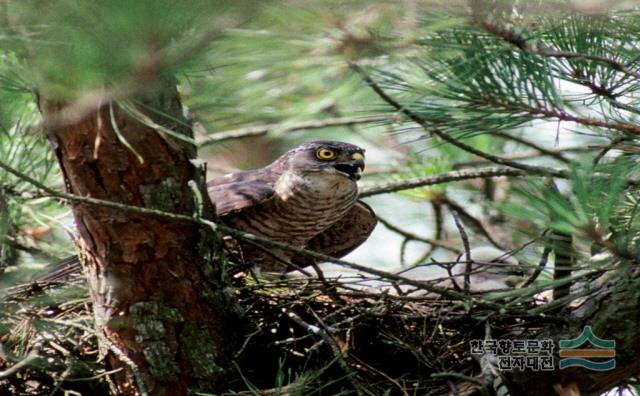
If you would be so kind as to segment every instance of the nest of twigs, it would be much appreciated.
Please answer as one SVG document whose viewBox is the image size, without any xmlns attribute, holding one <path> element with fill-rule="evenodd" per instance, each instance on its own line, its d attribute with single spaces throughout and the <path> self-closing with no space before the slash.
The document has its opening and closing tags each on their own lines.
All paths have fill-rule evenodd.
<svg viewBox="0 0 640 396">
<path fill-rule="evenodd" d="M 2 314 L 0 325 L 2 329 L 0 339 L 2 349 L 0 359 L 0 394 L 15 395 L 45 395 L 64 394 L 66 390 L 70 394 L 108 394 L 107 377 L 103 362 L 99 361 L 97 343 L 92 321 L 93 315 L 86 288 L 80 278 L 66 283 L 59 283 L 23 285 L 12 289 L 0 302 Z"/>
<path fill-rule="evenodd" d="M 556 319 L 552 316 L 532 317 L 526 313 L 534 306 L 532 301 L 500 311 L 500 301 L 493 299 L 493 304 L 476 304 L 478 296 L 469 295 L 466 301 L 448 299 L 428 293 L 420 295 L 401 295 L 390 291 L 375 293 L 345 287 L 345 280 L 289 278 L 261 281 L 248 277 L 238 280 L 238 297 L 247 314 L 249 330 L 226 388 L 229 394 L 362 394 L 367 395 L 473 393 L 481 387 L 480 369 L 470 352 L 470 339 L 484 339 L 490 321 L 493 338 L 523 333 L 530 337 Z M 0 370 L 5 370 L 0 378 L 0 394 L 55 394 L 62 391 L 84 394 L 109 394 L 110 374 L 98 357 L 97 340 L 93 329 L 91 307 L 82 279 L 69 283 L 16 288 L 3 302 L 5 334 L 1 340 L 4 347 Z"/>
</svg>

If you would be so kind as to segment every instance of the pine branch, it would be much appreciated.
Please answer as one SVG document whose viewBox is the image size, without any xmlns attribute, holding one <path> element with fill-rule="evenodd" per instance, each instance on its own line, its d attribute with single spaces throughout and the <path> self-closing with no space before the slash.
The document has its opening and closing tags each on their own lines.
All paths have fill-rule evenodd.
<svg viewBox="0 0 640 396">
<path fill-rule="evenodd" d="M 545 118 L 550 118 L 562 121 L 574 122 L 581 125 L 619 131 L 632 134 L 640 134 L 640 126 L 620 122 L 618 123 L 612 123 L 589 117 L 580 117 L 570 114 L 565 111 L 556 109 L 545 109 L 525 106 L 518 108 L 512 108 L 513 111 L 524 111 L 534 116 L 541 116 Z"/>
<path fill-rule="evenodd" d="M 531 285 L 539 276 L 542 272 L 545 267 L 546 267 L 551 250 L 550 246 L 545 246 L 541 257 L 538 265 L 529 277 L 520 287 L 525 288 Z"/>
<path fill-rule="evenodd" d="M 448 207 L 452 212 L 458 215 L 461 219 L 472 227 L 474 231 L 485 237 L 490 243 L 492 245 L 498 249 L 505 250 L 505 248 L 499 244 L 485 227 L 480 220 L 472 215 L 462 206 L 445 195 L 446 194 L 442 194 L 436 199 L 441 203 Z"/>
<path fill-rule="evenodd" d="M 521 160 L 542 157 L 546 156 L 546 154 L 541 153 L 537 150 L 517 152 L 512 154 L 504 155 L 503 158 L 510 160 Z M 490 164 L 490 161 L 483 159 L 476 159 L 457 162 L 451 164 L 452 169 L 461 169 L 471 167 L 475 167 Z M 560 154 L 565 153 L 583 153 L 597 150 L 599 146 L 591 145 L 586 147 L 582 146 L 578 147 L 569 147 L 561 149 L 550 150 L 548 151 Z M 574 161 L 568 160 L 573 163 Z"/>
<path fill-rule="evenodd" d="M 640 127 L 632 124 L 621 122 L 612 123 L 591 117 L 582 117 L 574 115 L 560 109 L 544 108 L 528 106 L 521 104 L 516 105 L 495 101 L 488 97 L 483 97 L 481 102 L 479 99 L 469 99 L 468 103 L 475 106 L 482 107 L 492 106 L 495 108 L 512 113 L 525 113 L 537 119 L 548 119 L 571 122 L 588 127 L 594 127 L 618 131 L 631 134 L 640 134 Z M 436 128 L 432 126 L 430 131 L 439 136 L 436 132 Z M 494 160 L 491 162 L 498 162 Z"/>
<path fill-rule="evenodd" d="M 488 32 L 521 50 L 521 51 L 545 57 L 567 59 L 583 59 L 606 65 L 612 69 L 640 80 L 640 74 L 622 63 L 612 59 L 601 56 L 567 51 L 558 51 L 545 46 L 528 44 L 527 39 L 514 31 L 485 21 L 481 26 Z M 620 122 L 612 123 L 590 117 L 581 117 L 570 114 L 562 110 L 537 108 L 528 106 L 520 108 L 513 108 L 512 111 L 524 111 L 534 116 L 539 116 L 577 123 L 589 127 L 596 127 L 624 132 L 632 134 L 640 134 L 640 127 L 632 124 Z M 595 94 L 605 97 L 613 107 L 631 112 L 640 115 L 640 110 L 616 100 L 616 96 L 611 90 L 589 81 L 584 76 L 575 75 L 565 79 L 588 87 Z"/>
<path fill-rule="evenodd" d="M 454 138 L 430 123 L 392 98 L 376 83 L 371 78 L 362 68 L 355 64 L 350 63 L 350 67 L 359 74 L 361 75 L 364 80 L 381 99 L 408 118 L 422 127 L 428 133 L 438 136 L 443 140 L 465 151 L 486 159 L 497 164 L 503 165 L 524 171 L 531 174 L 544 175 L 565 178 L 567 177 L 566 171 L 551 168 L 529 165 L 507 160 L 501 157 L 481 151 Z"/>
<path fill-rule="evenodd" d="M 570 81 L 578 83 L 590 89 L 592 93 L 605 98 L 610 105 L 618 109 L 627 111 L 640 116 L 640 109 L 621 102 L 617 100 L 618 95 L 613 92 L 613 89 L 598 84 L 590 80 L 578 70 L 573 71 L 574 77 Z"/>
<path fill-rule="evenodd" d="M 21 360 L 5 370 L 0 371 L 0 379 L 5 379 L 10 377 L 18 373 L 22 370 L 28 367 L 40 359 L 39 352 L 40 347 L 32 350 Z M 1 344 L 0 348 L 4 348 Z"/>
<path fill-rule="evenodd" d="M 467 296 L 470 292 L 470 277 L 473 263 L 470 251 L 470 246 L 468 236 L 457 214 L 453 211 L 452 215 L 464 246 L 466 263 L 465 266 L 463 290 Z"/>
<path fill-rule="evenodd" d="M 281 123 L 270 124 L 254 126 L 219 132 L 200 141 L 198 146 L 203 147 L 216 143 L 229 140 L 249 137 L 262 136 L 276 130 L 284 132 L 290 132 L 311 129 L 318 129 L 337 126 L 349 126 L 359 124 L 388 121 L 392 121 L 392 117 L 385 115 L 373 115 L 369 116 L 328 118 L 323 120 L 312 120 L 289 124 Z"/>
<path fill-rule="evenodd" d="M 544 46 L 530 45 L 524 37 L 509 29 L 487 22 L 480 24 L 486 31 L 496 36 L 520 49 L 520 50 L 547 57 L 567 59 L 581 59 L 588 60 L 608 66 L 613 69 L 640 80 L 640 73 L 630 69 L 627 65 L 612 59 L 602 56 L 580 53 L 569 51 L 559 51 Z"/>
<path fill-rule="evenodd" d="M 134 212 L 147 215 L 151 215 L 176 221 L 185 222 L 195 222 L 194 218 L 189 216 L 171 213 L 149 208 L 126 205 L 117 202 L 94 198 L 81 196 L 57 191 L 43 184 L 23 173 L 16 170 L 0 161 L 0 167 L 8 172 L 30 184 L 48 196 L 64 200 L 73 203 L 79 203 L 110 208 L 120 210 L 127 212 Z"/>
<path fill-rule="evenodd" d="M 568 164 L 572 162 L 571 160 L 567 158 L 562 155 L 563 150 L 551 150 L 538 145 L 528 140 L 521 137 L 511 135 L 507 133 L 500 131 L 493 131 L 490 136 L 494 136 L 513 141 L 520 144 L 531 148 L 539 152 L 544 155 L 554 158 L 564 163 Z"/>
<path fill-rule="evenodd" d="M 420 236 L 404 230 L 392 224 L 387 220 L 379 216 L 377 216 L 378 221 L 389 230 L 398 234 L 405 238 L 405 240 L 416 241 L 420 242 L 437 247 L 445 249 L 454 253 L 459 254 L 460 250 L 457 248 L 441 241 L 429 238 L 422 237 Z"/>
<path fill-rule="evenodd" d="M 360 197 L 366 197 L 405 190 L 432 185 L 471 179 L 495 177 L 505 176 L 518 177 L 527 176 L 527 172 L 517 169 L 495 167 L 480 169 L 468 169 L 443 173 L 433 176 L 423 177 L 400 181 L 381 184 L 369 187 L 361 188 Z"/>
</svg>

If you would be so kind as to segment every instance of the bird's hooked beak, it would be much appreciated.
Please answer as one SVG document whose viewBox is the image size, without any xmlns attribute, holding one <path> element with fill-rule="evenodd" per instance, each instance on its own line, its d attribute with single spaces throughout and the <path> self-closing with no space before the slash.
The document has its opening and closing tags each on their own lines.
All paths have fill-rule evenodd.
<svg viewBox="0 0 640 396">
<path fill-rule="evenodd" d="M 363 154 L 359 152 L 354 152 L 351 156 L 352 161 L 345 163 L 335 164 L 334 167 L 338 172 L 342 173 L 348 177 L 352 180 L 356 181 L 360 179 L 363 171 L 365 167 L 364 158 Z"/>
</svg>

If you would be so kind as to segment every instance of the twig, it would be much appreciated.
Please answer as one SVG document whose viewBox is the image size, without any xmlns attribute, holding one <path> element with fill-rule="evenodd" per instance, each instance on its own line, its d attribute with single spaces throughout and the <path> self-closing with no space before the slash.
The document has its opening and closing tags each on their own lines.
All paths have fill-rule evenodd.
<svg viewBox="0 0 640 396">
<path fill-rule="evenodd" d="M 498 249 L 502 250 L 506 249 L 502 246 L 501 246 L 485 228 L 481 221 L 473 216 L 466 210 L 460 205 L 443 194 L 442 193 L 438 199 L 445 205 L 454 213 L 456 213 L 463 219 L 470 223 L 474 230 L 485 237 L 492 245 Z"/>
<path fill-rule="evenodd" d="M 636 79 L 640 79 L 640 74 L 624 64 L 612 59 L 603 56 L 579 53 L 570 51 L 560 51 L 541 45 L 530 45 L 525 37 L 521 36 L 511 29 L 506 28 L 487 22 L 481 24 L 486 31 L 511 44 L 525 52 L 551 58 L 572 59 L 582 59 L 606 65 L 617 71 L 621 72 Z M 536 114 L 564 121 L 569 121 L 588 126 L 616 130 L 633 134 L 640 134 L 640 129 L 637 125 L 620 122 L 612 123 L 589 117 L 579 117 L 568 113 L 562 110 L 550 109 L 544 109 L 529 107 L 524 107 L 521 110 L 527 111 L 531 114 Z M 588 87 L 595 93 L 607 97 L 612 105 L 637 114 L 638 110 L 617 101 L 601 87 L 586 84 L 578 78 L 578 82 Z"/>
<path fill-rule="evenodd" d="M 523 106 L 515 108 L 513 110 L 525 111 L 533 115 L 543 116 L 547 118 L 553 118 L 562 121 L 574 122 L 589 127 L 596 127 L 624 132 L 636 135 L 640 133 L 640 127 L 635 125 L 621 122 L 613 123 L 606 122 L 601 120 L 589 117 L 579 117 L 563 110 L 538 108 L 526 106 Z"/>
<path fill-rule="evenodd" d="M 54 386 L 50 393 L 49 392 L 49 396 L 53 396 L 57 394 L 61 387 L 64 381 L 71 375 L 72 371 L 72 367 L 68 362 L 68 358 L 66 362 L 67 366 L 65 370 L 59 375 L 53 375 L 55 382 L 54 381 Z"/>
<path fill-rule="evenodd" d="M 311 264 L 312 269 L 314 270 L 326 294 L 331 297 L 333 301 L 339 305 L 344 305 L 345 302 L 336 291 L 335 285 L 331 285 L 327 280 L 323 272 L 319 266 L 314 260 Z"/>
<path fill-rule="evenodd" d="M 528 150 L 510 154 L 503 155 L 503 158 L 515 161 L 543 157 L 546 155 L 535 150 Z M 492 162 L 482 158 L 474 159 L 451 163 L 451 169 L 462 169 L 486 165 Z M 594 147 L 591 146 L 587 147 L 567 147 L 566 149 L 550 150 L 548 151 L 559 153 L 582 153 L 592 151 L 594 151 Z"/>
<path fill-rule="evenodd" d="M 505 176 L 520 177 L 528 175 L 524 170 L 498 167 L 489 167 L 491 168 L 473 169 L 469 169 L 447 172 L 432 176 L 416 178 L 395 182 L 385 183 L 363 188 L 360 191 L 359 197 L 365 197 L 427 186 L 457 181 L 472 179 Z"/>
<path fill-rule="evenodd" d="M 79 382 L 92 381 L 122 371 L 123 369 L 122 367 L 111 370 L 102 372 L 93 376 L 87 377 L 67 378 L 66 377 L 65 382 Z"/>
<path fill-rule="evenodd" d="M 432 258 L 432 262 L 440 267 L 445 269 L 447 273 L 448 279 L 450 280 L 451 284 L 455 290 L 462 293 L 464 291 L 460 287 L 452 271 L 453 267 L 457 264 L 458 264 L 458 261 L 457 261 L 453 263 L 445 263 L 439 262 L 437 261 Z"/>
<path fill-rule="evenodd" d="M 317 129 L 336 126 L 348 126 L 365 123 L 369 123 L 387 121 L 391 121 L 394 119 L 387 115 L 373 115 L 369 116 L 343 117 L 328 118 L 323 120 L 312 120 L 289 124 L 285 123 L 280 123 L 261 125 L 242 128 L 220 132 L 207 137 L 199 142 L 199 147 L 204 147 L 216 143 L 228 140 L 265 135 L 272 131 L 276 130 L 284 132 L 291 132 L 300 130 Z"/>
<path fill-rule="evenodd" d="M 567 164 L 571 163 L 572 161 L 562 155 L 563 150 L 553 150 L 545 148 L 523 138 L 511 135 L 502 131 L 492 131 L 490 136 L 495 136 L 504 139 L 513 141 L 520 144 L 531 148 L 547 156 L 549 156 Z"/>
<path fill-rule="evenodd" d="M 423 242 L 423 243 L 442 248 L 457 254 L 461 253 L 459 249 L 437 240 L 435 240 L 428 238 L 422 237 L 399 228 L 380 216 L 377 216 L 379 222 L 391 231 L 395 232 L 402 236 L 407 240 Z"/>
<path fill-rule="evenodd" d="M 171 213 L 149 208 L 133 206 L 128 205 L 106 200 L 80 196 L 72 194 L 57 191 L 48 187 L 25 174 L 16 170 L 0 161 L 0 168 L 18 177 L 32 185 L 38 189 L 52 197 L 62 199 L 74 203 L 80 203 L 120 210 L 127 212 L 133 212 L 137 213 L 157 216 L 175 221 L 188 222 L 193 222 L 196 220 L 189 216 Z"/>
<path fill-rule="evenodd" d="M 551 246 L 545 246 L 539 263 L 537 267 L 528 279 L 522 284 L 521 288 L 525 288 L 532 284 L 538 277 L 547 264 L 548 260 L 551 250 Z"/>
<path fill-rule="evenodd" d="M 571 78 L 567 79 L 572 82 L 577 82 L 582 85 L 587 87 L 596 95 L 603 97 L 615 108 L 631 112 L 637 115 L 640 115 L 640 109 L 618 101 L 616 98 L 621 95 L 613 93 L 613 88 L 609 88 L 591 81 L 581 70 L 573 68 Z"/>
<path fill-rule="evenodd" d="M 39 359 L 38 350 L 33 349 L 22 359 L 9 368 L 3 371 L 0 371 L 0 379 L 8 378 L 16 374 L 23 369 L 27 367 L 32 363 L 38 359 Z"/>
<path fill-rule="evenodd" d="M 135 362 L 129 357 L 109 339 L 104 334 L 99 331 L 77 323 L 67 321 L 63 324 L 78 328 L 88 333 L 93 334 L 98 338 L 101 344 L 106 346 L 115 356 L 131 370 L 135 379 L 138 390 L 141 396 L 147 396 L 148 394 L 146 383 L 142 373 Z"/>
<path fill-rule="evenodd" d="M 150 393 L 146 390 L 148 389 L 145 381 L 144 376 L 138 367 L 138 365 L 109 339 L 103 334 L 100 334 L 99 331 L 95 331 L 96 335 L 101 341 L 102 345 L 106 345 L 109 350 L 123 363 L 127 365 L 133 374 L 133 375 L 136 380 L 136 384 L 138 387 L 137 391 L 140 392 L 140 396 L 146 396 Z"/>
<path fill-rule="evenodd" d="M 409 242 L 411 242 L 411 239 L 404 237 L 401 243 L 400 248 L 400 267 L 403 268 L 406 266 L 406 252 L 408 245 Z"/>
<path fill-rule="evenodd" d="M 522 170 L 498 167 L 488 167 L 490 168 L 472 169 L 468 169 L 446 172 L 437 175 L 410 179 L 396 182 L 383 183 L 361 188 L 359 196 L 363 198 L 366 197 L 433 185 L 441 184 L 456 181 L 483 178 L 508 176 L 515 177 L 531 176 L 528 173 Z M 636 179 L 629 179 L 625 182 L 631 186 L 640 185 L 640 180 Z M 556 168 L 555 171 L 563 174 L 558 178 L 569 178 L 569 174 L 562 170 Z M 606 174 L 594 173 L 593 177 L 607 178 Z"/>
<path fill-rule="evenodd" d="M 601 56 L 567 51 L 559 51 L 543 46 L 532 46 L 527 43 L 527 39 L 517 34 L 515 31 L 487 22 L 481 24 L 486 31 L 493 34 L 507 42 L 515 46 L 521 50 L 544 56 L 557 58 L 572 59 L 584 59 L 607 65 L 616 70 L 640 80 L 640 73 L 636 72 L 625 65 L 615 60 Z"/>
<path fill-rule="evenodd" d="M 596 166 L 606 154 L 610 151 L 617 148 L 620 144 L 621 143 L 630 140 L 628 136 L 623 136 L 613 140 L 610 144 L 603 147 L 601 147 L 601 151 L 594 157 L 592 163 Z"/>
<path fill-rule="evenodd" d="M 510 160 L 520 160 L 536 158 L 546 155 L 535 150 L 529 150 L 506 155 L 502 157 Z M 491 162 L 485 159 L 475 159 L 462 161 L 451 164 L 452 169 L 460 169 L 484 165 Z M 598 148 L 591 145 L 586 147 L 582 146 L 578 147 L 568 147 L 566 148 L 549 150 L 550 152 L 563 153 L 580 153 L 593 151 Z"/>
<path fill-rule="evenodd" d="M 330 348 L 344 371 L 347 377 L 351 382 L 355 389 L 357 394 L 361 396 L 364 394 L 361 386 L 355 380 L 355 374 L 346 361 L 344 354 L 330 334 L 324 329 L 306 322 L 294 312 L 289 312 L 288 315 L 294 322 L 311 333 L 319 335 Z M 317 320 L 320 319 L 313 313 Z"/>
<path fill-rule="evenodd" d="M 464 283 L 463 288 L 465 294 L 469 294 L 470 288 L 470 277 L 472 269 L 472 260 L 470 250 L 470 246 L 468 236 L 457 214 L 453 211 L 452 215 L 461 237 L 463 244 L 465 252 L 466 263 L 464 277 Z"/>
<path fill-rule="evenodd" d="M 480 393 L 484 396 L 491 396 L 487 389 L 485 384 L 479 379 L 462 374 L 453 372 L 442 372 L 440 373 L 434 373 L 429 376 L 432 378 L 450 378 L 457 379 L 472 383 L 472 384 L 476 385 Z"/>
<path fill-rule="evenodd" d="M 481 151 L 454 138 L 412 111 L 403 106 L 385 92 L 382 89 L 361 67 L 351 62 L 350 67 L 357 72 L 379 97 L 399 112 L 422 127 L 425 131 L 439 137 L 443 140 L 465 151 L 491 161 L 495 163 L 524 171 L 531 174 L 544 175 L 565 178 L 567 177 L 567 172 L 563 170 L 559 170 L 552 168 L 529 165 L 513 161 L 491 154 Z"/>
<path fill-rule="evenodd" d="M 435 231 L 434 230 L 435 239 L 440 240 L 443 236 L 444 226 L 444 222 L 443 209 L 441 204 L 435 201 L 431 201 L 431 205 L 434 213 Z"/>
<path fill-rule="evenodd" d="M 397 387 L 400 392 L 401 392 L 402 396 L 410 396 L 407 392 L 398 381 L 398 380 L 393 378 L 384 372 L 372 366 L 363 360 L 354 355 L 353 359 L 361 366 L 383 377 L 388 381 Z"/>
</svg>

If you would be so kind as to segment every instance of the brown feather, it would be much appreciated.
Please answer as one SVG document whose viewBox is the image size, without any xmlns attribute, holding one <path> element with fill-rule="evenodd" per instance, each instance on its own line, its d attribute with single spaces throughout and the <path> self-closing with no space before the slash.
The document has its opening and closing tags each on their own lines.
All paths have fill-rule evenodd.
<svg viewBox="0 0 640 396">
<path fill-rule="evenodd" d="M 309 241 L 307 248 L 314 251 L 339 258 L 346 255 L 365 242 L 377 224 L 377 218 L 371 207 L 362 201 L 358 200 L 351 210 L 340 220 L 323 232 L 317 235 Z M 296 255 L 291 261 L 299 265 L 311 265 L 311 260 Z"/>
<path fill-rule="evenodd" d="M 223 218 L 228 215 L 257 205 L 273 197 L 275 193 L 274 189 L 274 185 L 281 173 L 267 167 L 252 171 L 235 173 L 217 178 L 212 180 L 207 183 L 208 191 L 210 197 L 216 208 L 216 213 L 219 217 Z"/>
</svg>

